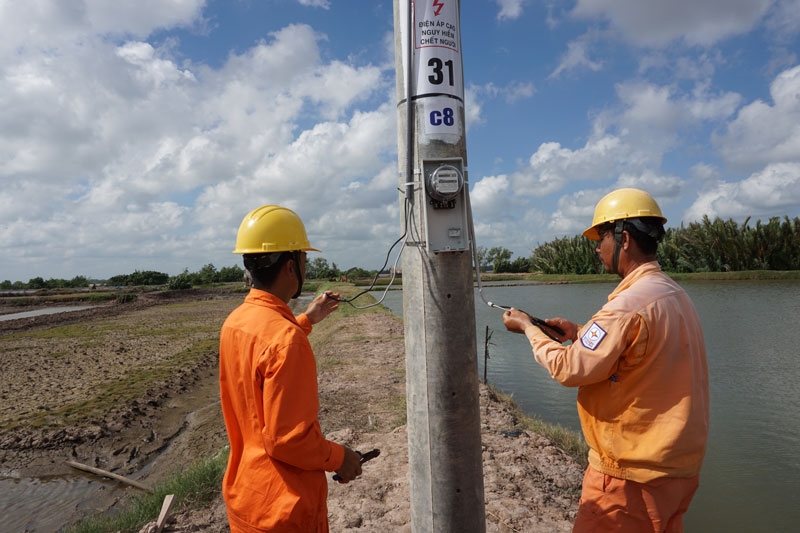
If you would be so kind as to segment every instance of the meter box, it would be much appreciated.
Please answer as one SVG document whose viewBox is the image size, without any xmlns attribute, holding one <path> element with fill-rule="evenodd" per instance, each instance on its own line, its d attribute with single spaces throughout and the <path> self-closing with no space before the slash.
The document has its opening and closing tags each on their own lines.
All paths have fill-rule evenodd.
<svg viewBox="0 0 800 533">
<path fill-rule="evenodd" d="M 424 222 L 427 234 L 427 250 L 435 253 L 468 250 L 469 246 L 465 192 L 466 181 L 464 175 L 462 158 L 446 158 L 442 159 L 423 161 L 423 175 L 425 194 Z"/>
</svg>

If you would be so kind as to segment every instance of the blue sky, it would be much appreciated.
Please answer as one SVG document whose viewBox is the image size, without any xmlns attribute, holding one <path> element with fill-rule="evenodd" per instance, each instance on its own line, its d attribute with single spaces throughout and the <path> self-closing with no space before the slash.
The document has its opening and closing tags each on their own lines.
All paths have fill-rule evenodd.
<svg viewBox="0 0 800 533">
<path fill-rule="evenodd" d="M 400 236 L 392 2 L 383 1 L 307 0 L 70 0 L 5 0 L 0 7 L 0 227 L 0 279 L 102 277 L 152 269 L 175 275 L 211 263 L 219 268 L 239 263 L 232 251 L 237 227 L 245 213 L 261 204 L 276 203 L 295 209 L 305 221 L 312 244 L 339 267 L 379 268 L 391 243 Z M 800 215 L 800 0 L 470 0 L 460 6 L 470 187 L 478 246 L 504 246 L 520 257 L 553 238 L 579 234 L 590 222 L 595 201 L 620 185 L 645 188 L 657 199 L 672 226 L 714 216 L 738 220 Z"/>
</svg>

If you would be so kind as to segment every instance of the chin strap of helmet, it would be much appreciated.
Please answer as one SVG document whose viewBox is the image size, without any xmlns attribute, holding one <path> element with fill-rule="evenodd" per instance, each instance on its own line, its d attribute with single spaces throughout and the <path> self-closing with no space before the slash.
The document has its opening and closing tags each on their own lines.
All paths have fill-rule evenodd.
<svg viewBox="0 0 800 533">
<path fill-rule="evenodd" d="M 291 252 L 292 254 L 292 258 L 294 263 L 296 276 L 298 281 L 298 287 L 296 293 L 292 297 L 293 300 L 299 297 L 302 291 L 304 281 L 300 266 L 301 252 L 302 251 L 296 250 Z"/>
<path fill-rule="evenodd" d="M 623 224 L 625 223 L 620 219 L 615 222 L 614 237 L 615 247 L 612 260 L 612 266 L 614 274 L 619 274 L 619 259 L 622 243 Z"/>
</svg>

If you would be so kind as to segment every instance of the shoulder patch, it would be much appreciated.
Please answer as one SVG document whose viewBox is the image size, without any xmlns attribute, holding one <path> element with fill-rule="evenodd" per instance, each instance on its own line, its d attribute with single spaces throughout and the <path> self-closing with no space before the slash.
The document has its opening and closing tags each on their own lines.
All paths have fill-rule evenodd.
<svg viewBox="0 0 800 533">
<path fill-rule="evenodd" d="M 607 332 L 600 327 L 595 321 L 587 329 L 580 339 L 583 346 L 591 350 L 595 350 L 607 334 Z"/>
</svg>

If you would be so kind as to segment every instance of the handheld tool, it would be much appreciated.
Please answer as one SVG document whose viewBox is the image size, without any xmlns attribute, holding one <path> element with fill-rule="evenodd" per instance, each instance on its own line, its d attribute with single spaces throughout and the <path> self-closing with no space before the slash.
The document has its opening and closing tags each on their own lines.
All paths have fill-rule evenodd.
<svg viewBox="0 0 800 533">
<path fill-rule="evenodd" d="M 362 466 L 366 462 L 379 456 L 381 451 L 377 448 L 370 451 L 363 453 L 357 450 L 356 452 L 361 458 L 359 462 Z M 333 480 L 338 481 L 342 480 L 338 474 L 334 474 Z"/>
<path fill-rule="evenodd" d="M 540 328 L 549 338 L 558 342 L 562 342 L 552 333 L 562 336 L 566 334 L 560 327 L 547 324 L 543 319 L 533 316 L 523 310 L 519 310 L 526 314 L 533 324 Z M 503 310 L 507 310 L 511 309 L 511 307 L 498 305 L 491 302 L 486 302 L 492 307 Z"/>
</svg>

